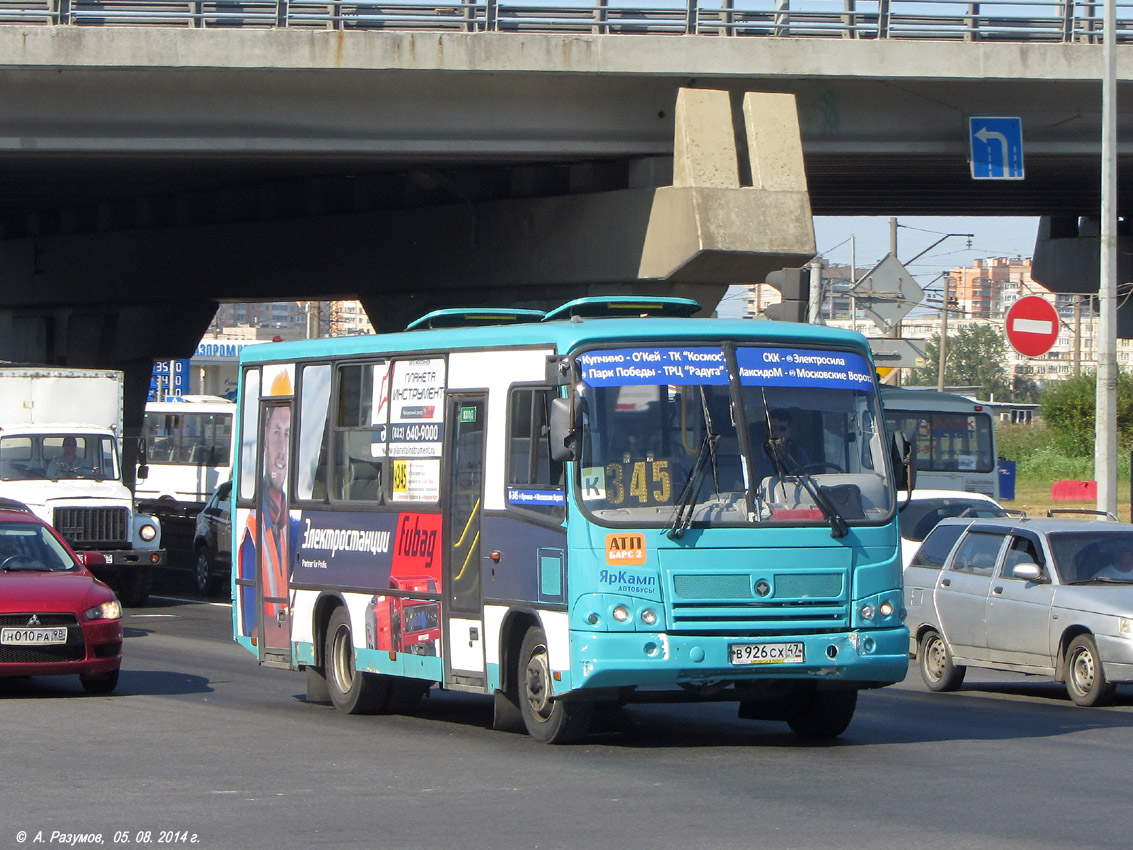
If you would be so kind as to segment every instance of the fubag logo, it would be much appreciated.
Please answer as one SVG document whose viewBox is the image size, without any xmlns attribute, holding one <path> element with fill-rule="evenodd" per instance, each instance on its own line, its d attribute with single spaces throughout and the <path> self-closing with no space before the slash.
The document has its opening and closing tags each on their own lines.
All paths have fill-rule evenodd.
<svg viewBox="0 0 1133 850">
<path fill-rule="evenodd" d="M 641 565 L 646 563 L 646 548 L 645 537 L 643 533 L 630 533 L 618 534 L 606 535 L 606 563 L 613 565 Z"/>
</svg>

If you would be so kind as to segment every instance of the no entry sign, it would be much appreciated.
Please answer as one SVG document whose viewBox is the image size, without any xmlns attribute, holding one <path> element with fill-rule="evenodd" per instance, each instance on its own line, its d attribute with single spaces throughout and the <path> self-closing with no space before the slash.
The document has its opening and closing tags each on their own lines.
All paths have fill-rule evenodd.
<svg viewBox="0 0 1133 850">
<path fill-rule="evenodd" d="M 1017 301 L 1008 311 L 1006 319 L 1006 332 L 1008 340 L 1018 353 L 1032 357 L 1041 356 L 1050 350 L 1059 335 L 1059 317 L 1054 307 L 1041 296 L 1027 296 Z"/>
</svg>

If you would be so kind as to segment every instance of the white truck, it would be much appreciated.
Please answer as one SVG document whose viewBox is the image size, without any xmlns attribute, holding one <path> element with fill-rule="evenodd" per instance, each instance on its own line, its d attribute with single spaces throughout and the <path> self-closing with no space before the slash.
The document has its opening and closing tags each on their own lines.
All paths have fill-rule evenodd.
<svg viewBox="0 0 1133 850">
<path fill-rule="evenodd" d="M 125 605 L 143 605 L 151 590 L 153 566 L 165 564 L 159 520 L 136 512 L 132 493 L 123 483 L 121 457 L 123 422 L 124 376 L 122 371 L 5 365 L 0 367 L 0 496 L 24 503 L 37 515 L 53 526 L 76 552 L 96 552 L 103 556 L 106 565 L 91 565 L 90 570 L 112 587 Z"/>
</svg>

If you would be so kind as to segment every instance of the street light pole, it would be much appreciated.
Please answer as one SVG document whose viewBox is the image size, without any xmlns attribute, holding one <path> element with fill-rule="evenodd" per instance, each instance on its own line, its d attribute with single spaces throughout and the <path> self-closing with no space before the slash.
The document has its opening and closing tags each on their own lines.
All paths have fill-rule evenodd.
<svg viewBox="0 0 1133 850">
<path fill-rule="evenodd" d="M 1117 183 L 1116 149 L 1117 145 L 1116 72 L 1116 0 L 1106 0 L 1104 14 L 1102 113 L 1102 164 L 1100 249 L 1099 266 L 1099 325 L 1097 343 L 1097 367 L 1095 431 L 1095 477 L 1097 484 L 1097 509 L 1116 515 L 1117 489 L 1117 451 L 1116 428 L 1117 391 L 1116 334 L 1117 227 L 1116 205 Z"/>
<path fill-rule="evenodd" d="M 948 313 L 950 294 L 950 275 L 946 272 L 943 276 L 943 301 L 941 315 L 941 327 L 939 341 L 938 392 L 945 392 L 946 353 Z"/>
</svg>

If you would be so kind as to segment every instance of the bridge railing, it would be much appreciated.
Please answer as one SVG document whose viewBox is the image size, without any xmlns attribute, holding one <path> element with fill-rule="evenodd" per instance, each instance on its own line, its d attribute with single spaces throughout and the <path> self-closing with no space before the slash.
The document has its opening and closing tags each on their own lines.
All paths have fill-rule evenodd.
<svg viewBox="0 0 1133 850">
<path fill-rule="evenodd" d="M 407 0 L 356 0 L 349 2 L 306 0 L 0 0 L 0 24 L 96 26 L 179 26 L 201 28 L 290 28 L 418 30 L 422 31 L 709 35 L 728 37 L 762 37 L 1095 43 L 1101 41 L 1104 0 L 1005 0 L 991 3 L 957 0 L 664 0 L 646 4 L 616 0 L 435 0 L 431 3 Z M 1117 0 L 1118 42 L 1133 42 L 1133 0 Z"/>
</svg>

